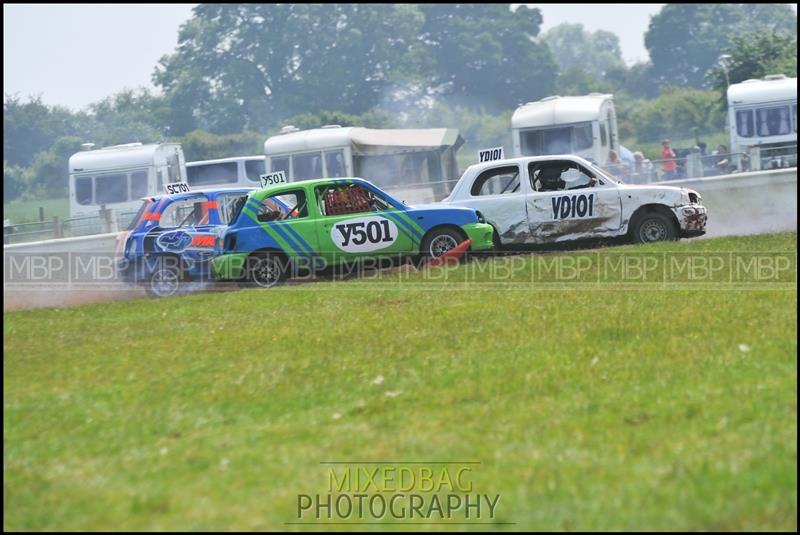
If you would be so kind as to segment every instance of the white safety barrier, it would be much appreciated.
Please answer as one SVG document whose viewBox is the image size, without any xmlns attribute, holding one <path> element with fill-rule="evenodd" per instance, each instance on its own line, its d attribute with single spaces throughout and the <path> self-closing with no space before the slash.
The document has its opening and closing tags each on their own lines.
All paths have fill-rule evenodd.
<svg viewBox="0 0 800 535">
<path fill-rule="evenodd" d="M 120 232 L 109 233 L 77 237 L 54 239 L 8 245 L 4 245 L 4 253 L 104 253 L 111 254 L 115 252 L 116 239 Z"/>
<path fill-rule="evenodd" d="M 797 230 L 797 168 L 791 168 L 724 175 L 712 177 L 664 181 L 657 184 L 691 188 L 699 192 L 709 212 L 708 235 L 748 234 Z M 9 245 L 4 245 L 4 252 L 65 253 L 81 252 L 114 253 L 116 240 L 119 232 L 79 237 L 56 239 Z"/>
<path fill-rule="evenodd" d="M 701 194 L 703 203 L 708 209 L 707 236 L 742 235 L 797 230 L 797 168 L 791 168 L 741 173 L 711 177 L 664 181 L 657 184 L 691 188 Z"/>
</svg>

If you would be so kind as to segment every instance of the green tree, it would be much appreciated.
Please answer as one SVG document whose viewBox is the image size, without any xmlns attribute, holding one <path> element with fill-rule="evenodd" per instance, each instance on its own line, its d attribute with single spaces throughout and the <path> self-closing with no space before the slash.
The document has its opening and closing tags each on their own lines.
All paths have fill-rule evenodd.
<svg viewBox="0 0 800 535">
<path fill-rule="evenodd" d="M 262 130 L 286 117 L 299 113 L 335 109 L 348 113 L 362 113 L 379 102 L 387 88 L 406 75 L 405 64 L 415 53 L 415 38 L 421 28 L 422 16 L 414 5 L 361 4 L 202 4 L 195 8 L 193 18 L 181 27 L 178 48 L 174 54 L 163 57 L 154 75 L 154 82 L 165 90 L 171 113 L 170 120 L 174 133 L 180 134 L 198 127 L 218 133 Z"/>
<path fill-rule="evenodd" d="M 70 136 L 58 138 L 48 150 L 37 153 L 27 172 L 27 193 L 30 198 L 52 198 L 65 197 L 68 192 L 68 161 L 70 156 L 80 150 L 83 139 L 78 137 Z"/>
<path fill-rule="evenodd" d="M 4 160 L 13 166 L 29 166 L 36 154 L 50 148 L 60 136 L 87 134 L 90 128 L 91 121 L 85 113 L 73 114 L 69 109 L 58 106 L 48 106 L 43 103 L 40 96 L 30 97 L 26 103 L 17 96 L 5 95 L 4 106 L 4 128 L 3 143 Z"/>
<path fill-rule="evenodd" d="M 662 84 L 700 88 L 708 86 L 707 71 L 716 65 L 722 52 L 731 45 L 732 37 L 743 33 L 775 31 L 793 35 L 797 34 L 797 16 L 788 4 L 667 4 L 652 18 L 645 36 L 645 45 L 650 54 L 655 78 Z"/>
<path fill-rule="evenodd" d="M 138 141 L 145 143 L 161 141 L 169 131 L 167 122 L 169 114 L 164 97 L 154 95 L 143 87 L 137 90 L 126 89 L 89 106 L 89 110 L 93 117 L 94 123 L 93 133 L 98 141 L 104 144 L 115 144 Z"/>
<path fill-rule="evenodd" d="M 9 165 L 5 159 L 4 161 L 4 200 L 7 201 L 18 198 L 25 190 L 27 186 L 24 173 L 24 167 Z"/>
<path fill-rule="evenodd" d="M 630 118 L 638 141 L 643 142 L 657 141 L 665 137 L 691 137 L 696 129 L 701 134 L 708 134 L 720 131 L 724 128 L 725 114 L 716 104 L 720 97 L 719 93 L 714 91 L 667 87 L 658 98 L 642 103 L 638 108 L 625 112 Z"/>
<path fill-rule="evenodd" d="M 582 24 L 561 23 L 542 34 L 541 39 L 549 48 L 562 73 L 572 70 L 580 70 L 592 79 L 602 79 L 610 69 L 624 67 L 618 38 L 614 33 L 602 30 L 591 32 L 585 30 Z"/>
<path fill-rule="evenodd" d="M 713 88 L 719 91 L 723 96 L 723 104 L 729 79 L 731 85 L 748 79 L 761 78 L 770 74 L 784 74 L 791 77 L 797 77 L 797 37 L 772 31 L 768 33 L 752 33 L 733 37 L 731 46 L 723 51 L 731 57 L 724 62 L 727 69 L 727 76 L 722 66 L 713 67 L 708 73 Z"/>
<path fill-rule="evenodd" d="M 397 115 L 379 109 L 375 109 L 359 115 L 351 114 L 334 111 L 322 111 L 314 114 L 310 113 L 301 114 L 288 118 L 284 121 L 286 125 L 292 125 L 302 130 L 309 129 L 318 128 L 325 125 L 358 126 L 369 128 L 400 128 L 402 124 Z M 276 124 L 272 132 L 276 134 L 280 127 Z"/>
<path fill-rule="evenodd" d="M 220 135 L 198 130 L 189 133 L 176 140 L 181 143 L 186 160 L 190 162 L 235 156 L 257 155 L 263 154 L 265 135 L 254 132 L 248 132 Z"/>
<path fill-rule="evenodd" d="M 536 41 L 542 21 L 541 11 L 522 5 L 512 12 L 509 4 L 425 4 L 420 7 L 425 19 L 421 40 L 430 59 L 432 70 L 428 73 L 432 93 L 446 96 L 450 102 L 475 109 L 483 107 L 494 113 L 552 94 L 557 73 L 557 67 L 547 46 Z"/>
</svg>

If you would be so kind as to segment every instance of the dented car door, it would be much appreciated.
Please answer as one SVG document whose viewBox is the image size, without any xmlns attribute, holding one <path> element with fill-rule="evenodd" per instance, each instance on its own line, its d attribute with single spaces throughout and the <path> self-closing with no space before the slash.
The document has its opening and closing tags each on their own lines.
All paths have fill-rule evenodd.
<svg viewBox="0 0 800 535">
<path fill-rule="evenodd" d="M 495 228 L 502 244 L 526 243 L 528 236 L 528 221 L 525 204 L 527 185 L 522 175 L 524 168 L 517 164 L 506 163 L 484 169 L 470 182 L 469 188 L 465 193 L 465 199 L 453 202 L 453 204 L 467 206 L 481 212 L 489 223 Z"/>
<path fill-rule="evenodd" d="M 526 197 L 530 243 L 541 243 L 617 235 L 621 225 L 621 199 L 617 186 L 574 162 L 566 160 L 553 162 L 533 163 L 527 168 L 530 190 Z"/>
</svg>

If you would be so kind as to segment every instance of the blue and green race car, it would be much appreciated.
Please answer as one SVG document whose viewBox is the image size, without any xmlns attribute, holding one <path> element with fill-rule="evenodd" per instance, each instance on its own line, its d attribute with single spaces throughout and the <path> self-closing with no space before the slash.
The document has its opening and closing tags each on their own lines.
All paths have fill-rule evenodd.
<svg viewBox="0 0 800 535">
<path fill-rule="evenodd" d="M 317 269 L 367 259 L 382 257 L 435 258 L 467 240 L 471 240 L 470 251 L 491 250 L 494 246 L 493 229 L 475 209 L 432 205 L 421 207 L 408 206 L 364 179 L 358 178 L 331 178 L 285 183 L 253 191 L 222 235 L 222 252 L 211 260 L 211 268 L 216 279 L 247 281 L 261 287 L 270 287 L 284 280 L 296 265 Z"/>
</svg>

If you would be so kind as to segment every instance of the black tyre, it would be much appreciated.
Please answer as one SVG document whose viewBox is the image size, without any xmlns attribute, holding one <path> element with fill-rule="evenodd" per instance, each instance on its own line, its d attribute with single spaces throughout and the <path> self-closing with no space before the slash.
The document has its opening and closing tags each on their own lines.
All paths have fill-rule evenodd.
<svg viewBox="0 0 800 535">
<path fill-rule="evenodd" d="M 145 283 L 145 290 L 148 295 L 152 297 L 169 297 L 178 294 L 181 288 L 183 275 L 179 259 L 174 257 L 159 257 L 154 260 L 153 267 Z"/>
<path fill-rule="evenodd" d="M 438 257 L 455 247 L 466 239 L 462 233 L 452 228 L 444 228 L 436 229 L 427 235 L 421 244 L 420 253 L 423 261 Z"/>
<path fill-rule="evenodd" d="M 251 256 L 248 259 L 246 269 L 246 286 L 264 288 L 270 288 L 284 281 L 288 270 L 287 261 L 282 257 L 278 255 L 269 253 L 264 253 Z"/>
<path fill-rule="evenodd" d="M 648 212 L 638 217 L 632 230 L 632 237 L 634 242 L 639 243 L 651 243 L 663 241 L 675 241 L 678 237 L 674 222 L 667 216 L 659 212 Z"/>
</svg>

